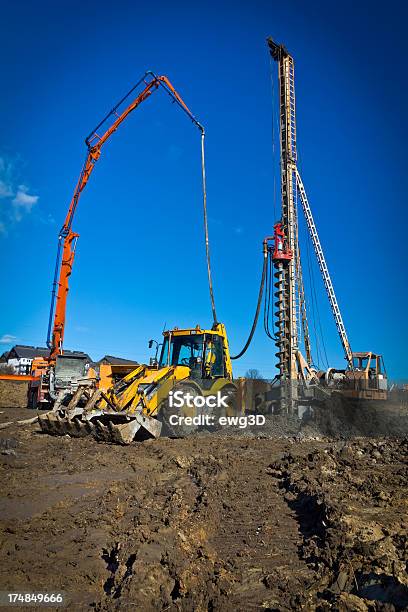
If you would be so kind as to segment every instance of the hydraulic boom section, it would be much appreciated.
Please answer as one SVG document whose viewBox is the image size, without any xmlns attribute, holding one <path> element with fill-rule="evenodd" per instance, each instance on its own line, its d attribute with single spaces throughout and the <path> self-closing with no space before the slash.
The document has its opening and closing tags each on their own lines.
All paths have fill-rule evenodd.
<svg viewBox="0 0 408 612">
<path fill-rule="evenodd" d="M 78 234 L 72 231 L 72 224 L 79 199 L 101 154 L 102 147 L 128 116 L 134 110 L 156 90 L 160 87 L 164 89 L 201 131 L 203 148 L 204 129 L 191 112 L 166 76 L 158 76 L 149 70 L 115 106 L 86 138 L 87 154 L 63 225 L 59 233 L 57 254 L 53 285 L 47 337 L 47 345 L 50 350 L 50 361 L 54 362 L 58 354 L 62 354 L 66 315 L 66 303 L 69 286 L 69 277 L 72 270 Z M 134 91 L 138 89 L 143 83 L 145 86 L 141 93 L 121 112 L 121 108 Z"/>
</svg>

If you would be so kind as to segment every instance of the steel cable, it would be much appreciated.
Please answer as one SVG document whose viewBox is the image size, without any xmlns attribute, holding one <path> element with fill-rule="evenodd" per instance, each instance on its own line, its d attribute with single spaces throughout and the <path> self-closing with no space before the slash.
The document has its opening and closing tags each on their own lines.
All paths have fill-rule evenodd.
<svg viewBox="0 0 408 612">
<path fill-rule="evenodd" d="M 210 296 L 213 319 L 213 326 L 215 327 L 218 322 L 216 312 L 214 295 L 212 282 L 211 265 L 210 257 L 209 236 L 208 228 L 207 207 L 206 182 L 205 163 L 205 151 L 204 149 L 205 133 L 203 128 L 201 131 L 201 158 L 202 174 L 203 196 L 203 212 L 204 220 L 205 242 L 206 252 L 207 270 Z"/>
<path fill-rule="evenodd" d="M 257 325 L 263 293 L 268 262 L 268 255 L 266 251 L 264 254 L 264 258 L 262 275 L 256 311 L 251 330 L 248 338 L 242 350 L 235 356 L 231 356 L 231 361 L 240 358 L 247 350 L 252 340 Z"/>
</svg>

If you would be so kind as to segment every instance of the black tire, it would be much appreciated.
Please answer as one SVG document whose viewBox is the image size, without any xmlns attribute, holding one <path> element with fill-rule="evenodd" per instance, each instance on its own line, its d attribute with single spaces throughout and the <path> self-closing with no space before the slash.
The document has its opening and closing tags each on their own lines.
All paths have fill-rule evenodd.
<svg viewBox="0 0 408 612">
<path fill-rule="evenodd" d="M 27 408 L 30 409 L 36 410 L 38 407 L 38 392 L 37 388 L 33 388 L 35 389 L 29 389 L 28 393 L 27 402 L 28 400 Z"/>
<path fill-rule="evenodd" d="M 208 430 L 213 431 L 218 431 L 223 429 L 223 425 L 220 425 L 219 420 L 222 417 L 226 417 L 228 413 L 229 416 L 237 414 L 237 389 L 235 385 L 230 382 L 220 389 L 222 396 L 228 395 L 227 404 L 229 405 L 229 409 L 224 407 L 218 408 L 213 409 L 213 413 L 215 417 L 215 422 L 213 427 Z"/>
<path fill-rule="evenodd" d="M 162 424 L 161 436 L 173 438 L 182 438 L 192 434 L 199 430 L 200 425 L 186 425 L 182 422 L 179 424 L 170 423 L 170 417 L 174 415 L 180 417 L 191 416 L 195 416 L 200 413 L 200 409 L 195 408 L 190 408 L 183 406 L 179 407 L 171 406 L 168 397 L 161 405 L 158 417 Z M 189 393 L 194 397 L 202 395 L 201 387 L 193 382 L 180 382 L 175 385 L 172 392 L 181 391 L 185 394 Z"/>
</svg>

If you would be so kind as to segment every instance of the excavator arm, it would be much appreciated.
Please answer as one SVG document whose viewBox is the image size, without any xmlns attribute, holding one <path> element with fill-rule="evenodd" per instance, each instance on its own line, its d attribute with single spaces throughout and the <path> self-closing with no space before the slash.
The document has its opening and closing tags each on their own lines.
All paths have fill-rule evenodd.
<svg viewBox="0 0 408 612">
<path fill-rule="evenodd" d="M 166 76 L 158 76 L 149 70 L 115 106 L 86 138 L 87 154 L 63 225 L 59 233 L 57 254 L 53 284 L 47 338 L 47 345 L 50 350 L 50 361 L 54 361 L 57 355 L 62 353 L 66 316 L 66 304 L 69 287 L 69 278 L 71 274 L 75 253 L 76 243 L 79 235 L 71 230 L 76 209 L 82 192 L 86 185 L 101 154 L 102 147 L 128 116 L 134 110 L 156 90 L 161 86 L 180 107 L 200 130 L 203 138 L 204 129 L 191 112 Z M 121 111 L 126 101 L 143 83 L 145 86 L 141 93 L 126 107 Z"/>
</svg>

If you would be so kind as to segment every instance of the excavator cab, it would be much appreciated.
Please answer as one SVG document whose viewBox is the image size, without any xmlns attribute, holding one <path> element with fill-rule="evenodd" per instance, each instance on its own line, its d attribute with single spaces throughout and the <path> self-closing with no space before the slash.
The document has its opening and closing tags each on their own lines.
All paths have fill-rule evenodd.
<svg viewBox="0 0 408 612">
<path fill-rule="evenodd" d="M 223 332 L 204 331 L 197 327 L 192 330 L 178 330 L 177 328 L 168 332 L 164 332 L 164 339 L 159 364 L 159 368 L 174 366 L 172 367 L 183 366 L 190 368 L 190 377 L 196 379 L 210 379 L 222 377 L 232 378 L 231 367 L 229 361 L 229 355 L 225 358 L 226 353 Z"/>
<path fill-rule="evenodd" d="M 382 400 L 387 398 L 387 376 L 383 359 L 381 355 L 371 352 L 352 352 L 353 364 L 353 369 L 346 372 L 346 377 L 349 383 L 345 393 L 352 397 L 362 399 L 378 399 Z"/>
<path fill-rule="evenodd" d="M 371 352 L 365 353 L 353 353 L 353 367 L 355 371 L 366 372 L 368 377 L 372 378 L 378 375 L 378 374 L 385 373 L 385 369 L 383 359 L 381 355 L 378 355 Z"/>
</svg>

